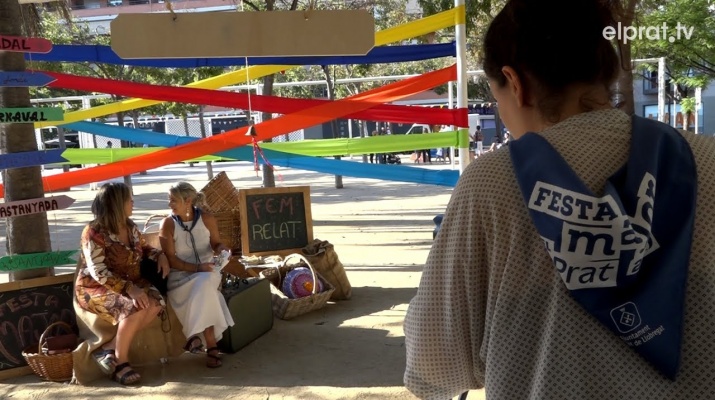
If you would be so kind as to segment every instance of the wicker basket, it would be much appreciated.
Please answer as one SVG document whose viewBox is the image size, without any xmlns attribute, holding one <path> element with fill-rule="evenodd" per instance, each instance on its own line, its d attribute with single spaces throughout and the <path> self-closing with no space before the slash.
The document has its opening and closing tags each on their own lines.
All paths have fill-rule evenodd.
<svg viewBox="0 0 715 400">
<path fill-rule="evenodd" d="M 333 286 L 315 271 L 306 258 L 299 254 L 295 253 L 285 257 L 281 266 L 274 268 L 268 268 L 260 273 L 263 277 L 271 282 L 270 288 L 274 315 L 279 318 L 284 320 L 288 320 L 304 314 L 324 307 L 328 301 L 335 289 Z M 311 270 L 314 282 L 319 278 L 323 286 L 323 292 L 316 293 L 319 285 L 313 284 L 313 294 L 308 296 L 294 299 L 287 297 L 280 289 L 284 275 L 293 269 L 302 266 L 307 266 Z M 290 265 L 287 262 L 292 258 L 298 258 L 303 262 Z"/>
<path fill-rule="evenodd" d="M 233 254 L 237 255 L 241 254 L 241 225 L 239 207 L 239 191 L 234 186 L 228 177 L 225 172 L 220 172 L 210 180 L 207 184 L 201 191 L 205 196 L 205 200 L 211 212 L 216 218 L 218 224 L 219 232 L 222 242 L 231 249 Z"/>
<path fill-rule="evenodd" d="M 241 255 L 241 241 L 240 218 L 240 213 L 238 209 L 230 210 L 216 212 L 212 213 L 216 220 L 218 227 L 219 235 L 222 242 L 231 249 L 234 255 Z"/>
<path fill-rule="evenodd" d="M 212 212 L 215 213 L 222 211 L 238 209 L 239 207 L 239 192 L 234 186 L 228 177 L 225 172 L 220 172 L 209 181 L 205 187 L 200 190 L 205 195 L 207 204 Z"/>
<path fill-rule="evenodd" d="M 155 227 L 150 226 L 153 220 L 157 219 L 161 220 L 167 216 L 164 214 L 155 214 L 148 217 L 144 224 L 142 231 L 142 234 L 147 244 L 152 247 L 159 249 L 161 248 L 159 237 L 158 222 Z"/>
<path fill-rule="evenodd" d="M 72 332 L 71 326 L 65 322 L 59 321 L 48 326 L 40 337 L 39 344 L 30 346 L 23 350 L 22 354 L 28 364 L 35 374 L 45 380 L 59 382 L 68 381 L 72 379 L 73 371 L 73 356 L 71 352 L 49 355 L 43 354 L 42 347 L 48 334 L 53 327 L 58 325 L 64 327 L 68 332 Z M 37 353 L 32 352 L 37 348 Z"/>
</svg>

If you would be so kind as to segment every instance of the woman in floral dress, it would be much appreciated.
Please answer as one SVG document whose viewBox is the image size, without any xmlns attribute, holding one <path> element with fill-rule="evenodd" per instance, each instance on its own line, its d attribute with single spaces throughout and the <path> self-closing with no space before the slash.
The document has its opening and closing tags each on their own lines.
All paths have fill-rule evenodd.
<svg viewBox="0 0 715 400">
<path fill-rule="evenodd" d="M 166 256 L 159 250 L 151 247 L 147 244 L 135 223 L 130 219 L 133 209 L 133 199 L 130 189 L 124 183 L 109 183 L 102 186 L 92 204 L 92 209 L 95 219 L 84 228 L 81 238 L 81 251 L 75 288 L 78 306 L 117 327 L 115 336 L 95 352 L 95 358 L 106 373 L 112 373 L 112 378 L 124 385 L 136 383 L 142 378 L 128 363 L 129 348 L 136 333 L 151 323 L 165 307 L 165 302 L 159 291 L 140 276 L 140 263 L 144 257 L 156 261 L 164 277 L 168 276 L 169 266 Z"/>
</svg>

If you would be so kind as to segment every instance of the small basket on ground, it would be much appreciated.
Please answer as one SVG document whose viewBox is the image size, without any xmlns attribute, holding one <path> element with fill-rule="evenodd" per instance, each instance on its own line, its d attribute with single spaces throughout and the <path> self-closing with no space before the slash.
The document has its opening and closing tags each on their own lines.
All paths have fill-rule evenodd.
<svg viewBox="0 0 715 400">
<path fill-rule="evenodd" d="M 266 269 L 260 273 L 263 277 L 271 282 L 270 288 L 271 292 L 274 315 L 281 319 L 287 320 L 324 307 L 327 303 L 333 293 L 335 288 L 315 270 L 305 257 L 299 254 L 295 253 L 286 256 L 282 263 L 279 267 Z M 293 298 L 288 297 L 281 289 L 286 274 L 296 268 L 306 266 L 311 270 L 313 285 L 311 294 L 305 297 Z M 293 258 L 299 258 L 301 262 L 289 265 L 288 261 Z M 319 284 L 315 284 L 316 280 L 320 280 L 323 290 L 318 293 Z"/>
<path fill-rule="evenodd" d="M 42 349 L 45 344 L 47 336 L 52 328 L 56 326 L 63 326 L 68 332 L 72 332 L 71 326 L 65 322 L 59 321 L 48 326 L 42 334 L 38 344 L 27 347 L 22 352 L 22 354 L 28 364 L 35 374 L 45 380 L 58 382 L 71 381 L 73 374 L 73 356 L 71 351 L 57 354 L 45 354 Z"/>
</svg>

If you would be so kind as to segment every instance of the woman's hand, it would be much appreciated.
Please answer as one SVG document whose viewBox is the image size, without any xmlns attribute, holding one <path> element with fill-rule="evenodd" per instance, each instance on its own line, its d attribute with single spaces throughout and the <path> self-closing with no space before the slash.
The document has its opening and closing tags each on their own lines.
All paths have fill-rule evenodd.
<svg viewBox="0 0 715 400">
<path fill-rule="evenodd" d="M 135 306 L 139 309 L 146 309 L 149 305 L 149 298 L 146 292 L 141 288 L 133 284 L 127 293 L 132 300 Z"/>
<path fill-rule="evenodd" d="M 197 272 L 213 272 L 214 270 L 214 263 L 203 263 L 201 264 L 200 264 L 197 270 Z"/>
<path fill-rule="evenodd" d="M 223 250 L 230 251 L 230 250 L 227 246 L 222 243 L 220 243 L 215 247 L 214 252 L 214 254 L 220 254 Z"/>
<path fill-rule="evenodd" d="M 162 278 L 166 278 L 168 276 L 170 269 L 170 264 L 168 260 L 168 259 L 164 253 L 163 253 L 159 255 L 158 260 L 158 268 L 157 272 L 161 273 Z"/>
</svg>

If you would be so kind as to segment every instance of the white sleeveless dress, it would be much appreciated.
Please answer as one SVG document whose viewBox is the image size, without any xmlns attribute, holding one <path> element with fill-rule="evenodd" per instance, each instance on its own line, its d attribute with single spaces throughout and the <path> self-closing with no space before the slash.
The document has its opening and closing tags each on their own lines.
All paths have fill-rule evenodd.
<svg viewBox="0 0 715 400">
<path fill-rule="evenodd" d="M 220 291 L 221 276 L 220 272 L 202 272 L 194 273 L 171 268 L 168 278 L 168 299 L 183 327 L 183 332 L 187 338 L 201 333 L 207 328 L 213 326 L 216 340 L 220 340 L 225 330 L 234 323 L 224 298 Z M 189 232 L 185 231 L 179 224 L 175 222 L 174 237 L 176 256 L 183 261 L 194 264 L 198 263 L 196 257 Z M 191 232 L 201 263 L 211 262 L 213 255 L 210 243 L 210 234 L 201 217 Z M 187 227 L 191 226 L 189 221 Z"/>
</svg>

